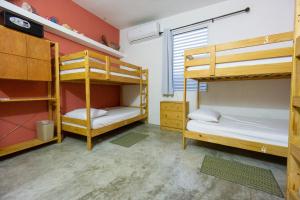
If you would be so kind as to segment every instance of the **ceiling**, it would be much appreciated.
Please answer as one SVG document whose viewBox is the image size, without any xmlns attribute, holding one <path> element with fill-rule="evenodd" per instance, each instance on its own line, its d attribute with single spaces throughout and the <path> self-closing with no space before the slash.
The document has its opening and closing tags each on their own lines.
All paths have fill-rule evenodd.
<svg viewBox="0 0 300 200">
<path fill-rule="evenodd" d="M 77 4 L 114 26 L 121 29 L 161 18 L 171 16 L 183 12 L 210 5 L 225 0 L 72 0 Z"/>
</svg>

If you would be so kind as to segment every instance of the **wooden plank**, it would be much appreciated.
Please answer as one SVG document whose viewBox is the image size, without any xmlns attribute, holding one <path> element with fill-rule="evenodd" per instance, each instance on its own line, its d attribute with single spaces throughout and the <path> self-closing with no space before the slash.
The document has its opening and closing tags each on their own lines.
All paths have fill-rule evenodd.
<svg viewBox="0 0 300 200">
<path fill-rule="evenodd" d="M 299 137 L 299 113 L 293 106 L 294 102 L 294 98 L 300 96 L 300 90 L 299 85 L 300 81 L 300 74 L 299 57 L 298 59 L 299 51 L 299 40 L 297 39 L 300 35 L 300 0 L 295 0 L 295 17 L 294 32 L 295 30 L 294 37 L 295 43 L 294 47 L 293 64 L 293 68 L 291 84 L 290 110 L 290 114 L 289 137 L 289 149 L 288 153 L 287 172 L 287 199 L 298 200 L 294 194 L 295 191 L 299 192 L 300 186 L 300 162 L 295 160 L 298 159 L 299 161 L 299 150 L 300 146 Z"/>
<path fill-rule="evenodd" d="M 291 152 L 292 156 L 299 162 L 299 168 L 300 166 L 300 136 L 297 137 L 298 141 L 297 142 L 296 137 L 293 137 L 293 140 L 292 138 L 290 144 Z M 300 168 L 299 169 L 300 171 Z"/>
<path fill-rule="evenodd" d="M 289 196 L 289 200 L 300 200 L 300 197 L 298 192 L 296 191 L 290 191 Z"/>
<path fill-rule="evenodd" d="M 104 127 L 102 127 L 98 129 L 93 129 L 92 132 L 92 137 L 94 137 L 102 134 L 107 132 L 121 127 L 135 122 L 138 121 L 145 119 L 148 116 L 145 114 L 143 115 L 139 115 L 135 117 L 118 122 Z"/>
<path fill-rule="evenodd" d="M 85 122 L 86 123 L 85 127 L 86 125 L 87 144 L 87 148 L 88 150 L 92 150 L 92 142 L 91 125 L 91 103 L 90 90 L 91 92 L 90 85 L 90 72 L 89 59 L 88 55 L 86 56 L 85 57 L 85 67 L 86 71 L 85 76 L 85 92 L 86 110 L 86 118 L 87 118 Z"/>
<path fill-rule="evenodd" d="M 122 69 L 118 67 L 110 67 L 110 71 L 112 72 L 128 75 L 138 77 L 140 76 L 140 73 L 137 71 L 131 71 L 124 69 Z"/>
<path fill-rule="evenodd" d="M 60 81 L 59 56 L 59 44 L 57 43 L 56 42 L 54 47 L 55 67 L 55 90 L 56 104 L 55 108 L 56 118 L 56 129 L 57 133 L 58 143 L 61 143 L 62 141 L 61 128 L 61 106 L 60 91 L 61 93 L 60 86 Z"/>
<path fill-rule="evenodd" d="M 137 79 L 125 77 L 114 75 L 110 75 L 110 81 L 117 82 L 119 82 L 131 84 L 138 84 L 140 83 L 140 79 Z"/>
<path fill-rule="evenodd" d="M 77 72 L 79 73 L 66 74 L 60 75 L 60 80 L 63 81 L 77 80 L 81 80 L 85 79 L 85 72 Z"/>
<path fill-rule="evenodd" d="M 85 126 L 86 128 L 87 121 L 85 120 L 73 118 L 64 116 L 60 117 L 62 118 L 62 122 L 74 124 L 82 126 Z"/>
<path fill-rule="evenodd" d="M 2 103 L 17 102 L 23 102 L 38 101 L 52 101 L 56 100 L 55 98 L 51 97 L 34 97 L 30 98 L 12 98 L 8 99 L 4 98 L 0 98 L 0 102 Z"/>
<path fill-rule="evenodd" d="M 300 58 L 300 36 L 298 36 L 295 42 L 295 56 L 298 58 Z"/>
<path fill-rule="evenodd" d="M 185 61 L 185 64 L 186 68 L 194 66 L 196 66 L 209 65 L 211 60 L 209 57 L 207 58 L 197 59 L 189 60 Z"/>
<path fill-rule="evenodd" d="M 189 71 L 185 71 L 184 74 L 185 78 L 201 78 L 210 77 L 211 71 L 209 70 L 193 70 Z"/>
<path fill-rule="evenodd" d="M 290 62 L 286 62 L 284 63 L 264 64 L 258 65 L 240 66 L 224 68 L 216 68 L 215 75 L 216 77 L 229 76 L 238 76 L 257 75 L 272 74 L 291 73 L 292 71 L 292 63 Z"/>
<path fill-rule="evenodd" d="M 86 57 L 87 51 L 79 51 L 81 52 L 77 52 L 75 53 L 69 54 L 62 56 L 60 56 L 60 62 L 63 62 L 76 59 L 84 58 L 85 55 Z"/>
<path fill-rule="evenodd" d="M 94 68 L 102 70 L 106 70 L 106 65 L 102 63 L 100 63 L 93 61 L 89 61 L 90 69 Z"/>
<path fill-rule="evenodd" d="M 300 108 L 300 97 L 294 97 L 293 100 L 293 106 Z"/>
<path fill-rule="evenodd" d="M 111 58 L 110 57 L 106 57 L 106 63 L 105 68 L 106 74 L 105 72 L 106 76 L 106 80 L 109 80 L 110 78 L 110 70 Z"/>
<path fill-rule="evenodd" d="M 0 157 L 4 156 L 17 152 L 27 149 L 31 148 L 44 144 L 52 142 L 57 140 L 57 137 L 54 137 L 54 138 L 48 141 L 43 141 L 38 139 L 34 139 L 23 142 L 16 144 L 5 147 L 1 147 L 0 150 Z"/>
<path fill-rule="evenodd" d="M 216 47 L 214 46 L 212 46 L 210 50 L 210 66 L 209 70 L 210 72 L 210 76 L 214 76 L 215 75 L 216 65 Z"/>
<path fill-rule="evenodd" d="M 201 133 L 189 131 L 184 131 L 184 137 L 197 140 L 228 146 L 253 151 L 269 154 L 283 157 L 287 157 L 288 148 L 286 147 L 279 146 L 267 144 L 256 142 L 238 139 L 220 136 L 215 135 L 207 133 Z"/>
<path fill-rule="evenodd" d="M 135 69 L 136 70 L 141 70 L 142 68 L 142 67 L 131 64 L 117 59 L 110 57 L 110 59 L 111 63 L 119 65 L 128 67 L 129 68 Z"/>
<path fill-rule="evenodd" d="M 65 131 L 72 133 L 79 134 L 77 135 L 87 136 L 87 130 L 84 128 L 74 126 L 70 125 L 62 124 L 62 130 Z"/>
<path fill-rule="evenodd" d="M 236 54 L 230 55 L 220 56 L 216 58 L 216 63 L 220 64 L 221 63 L 227 63 L 234 62 L 247 61 L 264 59 L 275 58 L 285 57 L 292 56 L 294 51 L 293 48 L 280 48 L 276 49 L 268 50 L 251 52 Z"/>
<path fill-rule="evenodd" d="M 182 128 L 183 134 L 186 128 L 187 122 L 187 117 L 188 113 L 186 105 L 187 101 L 187 80 L 184 76 L 184 85 L 183 102 L 182 109 L 183 115 L 182 124 Z M 184 136 L 183 137 L 182 144 L 182 148 L 185 149 L 186 147 L 186 140 Z"/>
<path fill-rule="evenodd" d="M 97 52 L 91 50 L 87 50 L 88 54 L 88 56 L 104 62 L 105 62 L 106 58 L 107 57 L 109 56 L 106 56 Z"/>
<path fill-rule="evenodd" d="M 283 42 L 288 41 L 292 41 L 293 39 L 293 32 L 285 32 L 287 33 L 272 34 L 274 35 L 264 36 L 258 37 L 244 40 L 236 41 L 218 45 L 216 45 L 216 50 L 217 52 L 227 50 L 242 48 L 255 46 L 273 43 Z"/>
<path fill-rule="evenodd" d="M 60 68 L 61 71 L 68 70 L 83 68 L 84 68 L 84 61 L 80 62 L 79 62 L 63 65 L 61 65 Z"/>
<path fill-rule="evenodd" d="M 203 47 L 197 48 L 185 50 L 185 57 L 194 55 L 203 54 L 210 53 L 211 47 L 213 46 L 207 46 Z"/>
</svg>

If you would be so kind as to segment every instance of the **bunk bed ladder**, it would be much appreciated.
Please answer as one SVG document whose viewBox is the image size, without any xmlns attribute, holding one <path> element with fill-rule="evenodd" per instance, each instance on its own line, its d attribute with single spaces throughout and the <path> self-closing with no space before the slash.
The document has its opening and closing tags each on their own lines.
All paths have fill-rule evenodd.
<svg viewBox="0 0 300 200">
<path fill-rule="evenodd" d="M 289 144 L 288 158 L 287 191 L 287 199 L 292 200 L 300 200 L 300 29 L 300 0 L 296 0 L 295 24 L 294 41 L 294 48 L 293 67 L 291 89 L 291 94 L 290 117 L 290 123 Z"/>
</svg>

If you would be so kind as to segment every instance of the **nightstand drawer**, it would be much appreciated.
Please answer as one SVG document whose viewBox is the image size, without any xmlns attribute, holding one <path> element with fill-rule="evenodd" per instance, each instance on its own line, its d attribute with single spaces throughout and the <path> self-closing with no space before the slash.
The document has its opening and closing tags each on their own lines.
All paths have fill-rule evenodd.
<svg viewBox="0 0 300 200">
<path fill-rule="evenodd" d="M 161 102 L 161 110 L 176 111 L 180 111 L 180 113 L 183 109 L 183 104 L 181 103 L 169 103 Z"/>
<path fill-rule="evenodd" d="M 181 112 L 172 111 L 162 110 L 161 113 L 161 119 L 169 119 L 178 120 L 182 120 L 183 118 L 183 113 Z"/>
<path fill-rule="evenodd" d="M 182 121 L 178 120 L 162 119 L 161 122 L 161 126 L 166 127 L 168 127 L 178 129 L 182 129 L 183 125 L 182 126 Z"/>
</svg>

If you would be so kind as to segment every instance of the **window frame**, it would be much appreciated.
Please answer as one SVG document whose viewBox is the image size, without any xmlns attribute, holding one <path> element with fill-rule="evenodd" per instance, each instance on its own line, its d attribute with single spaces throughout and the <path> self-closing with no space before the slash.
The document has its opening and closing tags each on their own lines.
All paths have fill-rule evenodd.
<svg viewBox="0 0 300 200">
<path fill-rule="evenodd" d="M 173 86 L 174 92 L 178 91 L 182 91 L 185 89 L 182 87 L 178 87 L 178 89 L 175 85 L 175 80 L 178 79 L 174 77 L 174 41 L 174 37 L 177 35 L 188 33 L 194 31 L 200 30 L 202 29 L 206 29 L 207 37 L 206 45 L 202 45 L 205 46 L 209 44 L 209 27 L 206 23 L 206 25 L 199 25 L 191 27 L 183 28 L 185 29 L 180 29 L 172 31 L 173 41 L 173 48 L 172 57 L 173 65 L 172 76 Z M 187 82 L 187 91 L 196 91 L 197 89 L 197 81 L 190 79 L 188 79 Z M 196 48 L 202 46 L 199 46 L 195 47 L 184 49 L 184 50 Z M 183 66 L 181 67 L 184 67 L 184 63 Z M 183 81 L 182 84 L 183 86 Z M 182 56 L 184 56 L 183 54 Z"/>
</svg>

